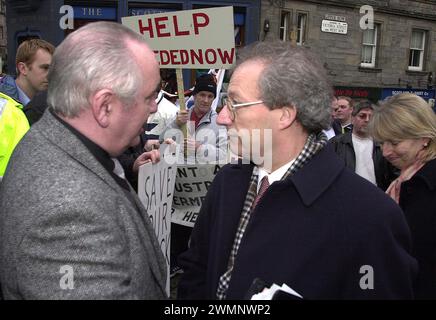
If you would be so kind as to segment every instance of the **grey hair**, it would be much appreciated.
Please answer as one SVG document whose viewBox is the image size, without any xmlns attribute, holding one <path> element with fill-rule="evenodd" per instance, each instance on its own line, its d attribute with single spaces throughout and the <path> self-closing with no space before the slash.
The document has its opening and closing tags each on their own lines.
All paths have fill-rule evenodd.
<svg viewBox="0 0 436 320">
<path fill-rule="evenodd" d="M 57 113 L 67 117 L 75 117 L 83 110 L 90 107 L 89 99 L 91 95 L 97 91 L 105 88 L 113 90 L 117 97 L 128 107 L 134 102 L 138 89 L 145 83 L 133 53 L 127 46 L 126 42 L 131 40 L 145 44 L 144 40 L 136 33 L 121 24 L 112 22 L 95 22 L 85 26 L 72 33 L 56 48 L 49 71 L 48 78 L 49 83 L 47 103 Z"/>
<path fill-rule="evenodd" d="M 331 106 L 333 91 L 324 68 L 318 58 L 307 49 L 293 46 L 288 42 L 277 41 L 257 42 L 244 48 L 238 53 L 237 62 L 235 68 L 247 61 L 258 61 L 265 66 L 258 83 L 258 87 L 261 93 L 261 98 L 266 106 L 272 109 L 288 106 L 294 106 L 297 111 L 297 119 L 300 123 L 309 133 L 318 132 L 329 127 L 331 123 Z"/>
</svg>

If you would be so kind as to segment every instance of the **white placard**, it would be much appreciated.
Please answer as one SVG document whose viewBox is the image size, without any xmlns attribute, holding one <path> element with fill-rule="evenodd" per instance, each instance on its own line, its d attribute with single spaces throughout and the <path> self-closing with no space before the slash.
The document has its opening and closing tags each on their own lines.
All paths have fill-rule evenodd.
<svg viewBox="0 0 436 320">
<path fill-rule="evenodd" d="M 122 23 L 137 33 L 141 34 L 155 53 L 161 68 L 171 68 L 228 69 L 233 65 L 235 58 L 235 52 L 233 6 L 170 12 L 147 15 L 126 17 L 122 17 Z"/>
<path fill-rule="evenodd" d="M 167 281 L 166 286 L 168 297 L 170 294 L 170 254 L 171 232 L 171 206 L 173 199 L 175 178 L 177 169 L 176 164 L 169 165 L 163 158 L 164 153 L 163 148 L 168 146 L 162 146 L 160 150 L 161 154 L 161 160 L 157 164 L 147 163 L 143 165 L 139 168 L 138 185 L 138 195 L 148 214 L 153 226 L 159 243 L 167 264 Z"/>
<path fill-rule="evenodd" d="M 206 164 L 204 165 L 179 165 L 177 169 L 177 174 L 174 189 L 174 194 L 172 208 L 172 222 L 178 224 L 190 227 L 194 226 L 209 187 L 211 185 L 216 173 L 220 170 L 221 166 L 218 165 Z"/>
</svg>

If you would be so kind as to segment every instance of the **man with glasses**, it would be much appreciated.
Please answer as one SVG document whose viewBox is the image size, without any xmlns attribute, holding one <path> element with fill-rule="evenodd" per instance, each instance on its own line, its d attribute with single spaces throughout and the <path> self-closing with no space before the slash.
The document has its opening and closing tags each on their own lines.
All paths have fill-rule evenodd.
<svg viewBox="0 0 436 320">
<path fill-rule="evenodd" d="M 353 128 L 351 132 L 336 136 L 330 140 L 338 156 L 344 160 L 346 166 L 356 173 L 379 187 L 384 191 L 388 188 L 390 184 L 396 177 L 395 170 L 393 166 L 384 158 L 379 144 L 374 142 L 368 131 L 368 126 L 375 106 L 368 100 L 362 100 L 354 106 L 352 114 L 352 124 Z"/>
<path fill-rule="evenodd" d="M 242 158 L 240 163 L 228 164 L 219 171 L 210 187 L 193 230 L 189 249 L 178 259 L 184 271 L 179 283 L 178 297 L 186 299 L 238 299 L 249 298 L 258 291 L 273 284 L 289 286 L 305 299 L 406 299 L 412 297 L 412 282 L 416 269 L 416 262 L 410 254 L 410 234 L 405 220 L 399 208 L 379 190 L 347 169 L 327 143 L 327 138 L 321 131 L 330 125 L 331 88 L 322 64 L 307 49 L 294 47 L 284 41 L 255 43 L 238 53 L 238 59 L 228 87 L 228 99 L 216 122 L 227 127 L 231 150 Z"/>
</svg>

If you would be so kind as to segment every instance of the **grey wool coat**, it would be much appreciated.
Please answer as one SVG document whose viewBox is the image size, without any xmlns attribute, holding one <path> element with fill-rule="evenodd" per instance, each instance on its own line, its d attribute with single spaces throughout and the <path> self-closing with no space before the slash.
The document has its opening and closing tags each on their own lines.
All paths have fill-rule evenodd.
<svg viewBox="0 0 436 320">
<path fill-rule="evenodd" d="M 76 136 L 62 124 L 50 113 L 46 112 L 41 120 L 34 125 L 15 150 L 4 178 L 0 186 L 0 280 L 4 298 L 9 299 L 160 299 L 165 297 L 166 264 L 147 214 L 136 195 L 123 190 Z"/>
</svg>

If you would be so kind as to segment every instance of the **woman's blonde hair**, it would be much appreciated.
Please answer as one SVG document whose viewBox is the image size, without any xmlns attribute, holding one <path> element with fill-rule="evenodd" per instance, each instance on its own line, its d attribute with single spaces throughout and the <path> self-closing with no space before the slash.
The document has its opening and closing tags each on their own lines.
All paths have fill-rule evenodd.
<svg viewBox="0 0 436 320">
<path fill-rule="evenodd" d="M 385 141 L 396 142 L 400 142 L 407 139 L 413 139 L 428 138 L 429 142 L 426 148 L 424 157 L 424 161 L 428 161 L 436 158 L 436 115 L 426 101 L 416 95 L 408 93 L 403 93 L 394 96 L 381 103 L 374 111 L 370 126 L 370 131 L 375 141 L 383 142 Z"/>
</svg>

